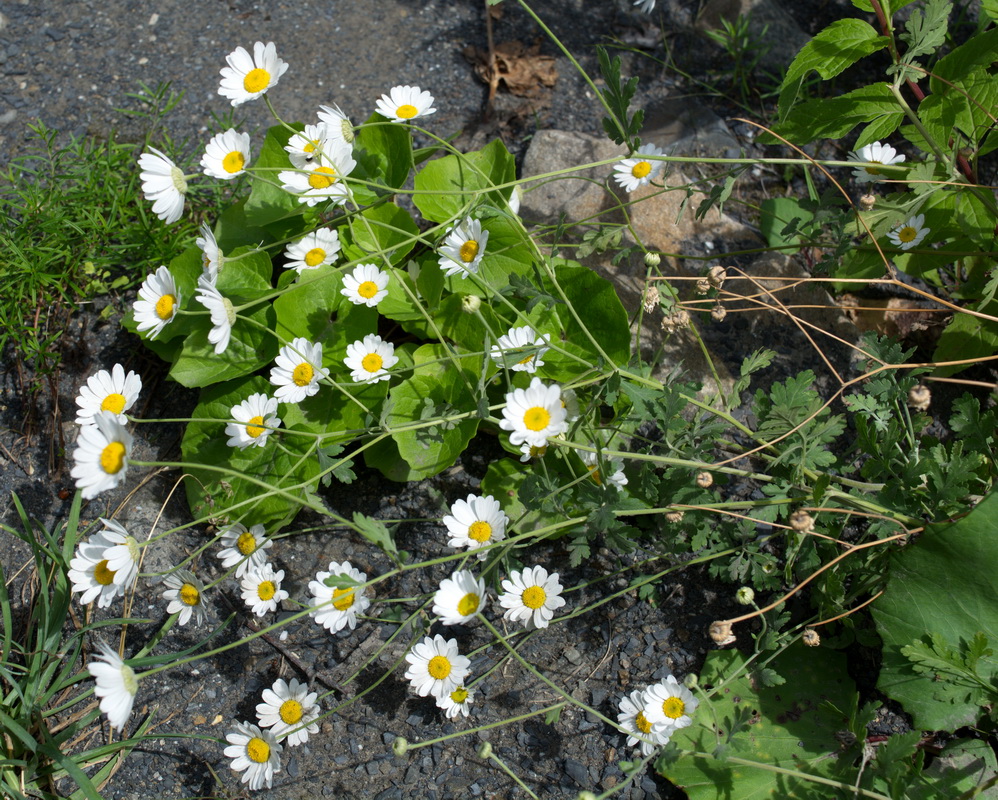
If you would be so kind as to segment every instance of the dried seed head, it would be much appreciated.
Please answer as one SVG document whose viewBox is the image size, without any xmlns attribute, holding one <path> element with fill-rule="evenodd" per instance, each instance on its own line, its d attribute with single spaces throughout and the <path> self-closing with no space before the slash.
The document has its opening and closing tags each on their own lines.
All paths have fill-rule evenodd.
<svg viewBox="0 0 998 800">
<path fill-rule="evenodd" d="M 748 586 L 741 586 L 736 592 L 735 599 L 737 603 L 748 606 L 753 604 L 755 599 L 754 590 Z"/>
<path fill-rule="evenodd" d="M 876 202 L 876 195 L 872 194 L 863 194 L 859 200 L 859 208 L 863 211 L 870 211 L 874 206 Z"/>
<path fill-rule="evenodd" d="M 712 319 L 716 322 L 721 322 L 725 319 L 727 312 L 725 308 L 722 304 L 719 303 L 712 308 L 711 315 Z"/>
<path fill-rule="evenodd" d="M 814 530 L 815 521 L 806 511 L 798 510 L 791 514 L 789 520 L 790 527 L 795 531 L 802 533 L 808 533 Z"/>
<path fill-rule="evenodd" d="M 714 621 L 709 628 L 709 636 L 718 646 L 726 646 L 735 642 L 736 638 L 732 631 L 732 626 L 730 622 L 724 621 Z"/>
<path fill-rule="evenodd" d="M 707 279 L 711 286 L 717 289 L 720 289 L 727 276 L 725 268 L 720 266 L 715 266 L 708 269 Z"/>
<path fill-rule="evenodd" d="M 658 288 L 654 286 L 649 286 L 645 293 L 643 301 L 643 308 L 646 313 L 650 313 L 658 307 L 660 302 L 660 292 Z"/>
<path fill-rule="evenodd" d="M 706 471 L 700 471 L 696 477 L 696 482 L 699 487 L 705 489 L 709 488 L 713 485 L 714 481 L 711 473 Z"/>
<path fill-rule="evenodd" d="M 676 331 L 687 327 L 690 320 L 689 314 L 684 309 L 676 307 L 671 313 L 665 315 L 662 320 L 661 325 L 662 329 L 668 333 L 672 333 Z"/>
<path fill-rule="evenodd" d="M 655 267 L 659 266 L 661 262 L 661 256 L 657 253 L 651 252 L 647 252 L 644 256 L 644 263 L 649 267 Z"/>
<path fill-rule="evenodd" d="M 802 640 L 806 646 L 813 647 L 820 645 L 820 636 L 814 628 L 806 628 L 803 633 Z"/>
<path fill-rule="evenodd" d="M 709 292 L 711 287 L 709 281 L 705 278 L 701 278 L 696 281 L 695 288 L 697 294 L 701 295 L 705 295 Z"/>
<path fill-rule="evenodd" d="M 667 522 L 674 524 L 681 522 L 684 516 L 684 512 L 681 510 L 672 510 L 674 511 L 669 511 L 664 514 L 664 517 Z"/>
<path fill-rule="evenodd" d="M 908 405 L 918 411 L 925 411 L 929 408 L 931 401 L 931 392 L 928 387 L 923 384 L 918 384 L 910 389 L 908 396 Z"/>
</svg>

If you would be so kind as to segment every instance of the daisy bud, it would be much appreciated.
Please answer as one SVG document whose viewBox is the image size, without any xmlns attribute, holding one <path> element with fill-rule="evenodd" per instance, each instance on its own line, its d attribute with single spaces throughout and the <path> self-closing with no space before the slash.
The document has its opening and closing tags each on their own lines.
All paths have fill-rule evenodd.
<svg viewBox="0 0 998 800">
<path fill-rule="evenodd" d="M 466 295 L 462 297 L 462 310 L 467 313 L 474 313 L 478 311 L 481 305 L 481 299 L 475 295 Z"/>
<path fill-rule="evenodd" d="M 688 689 L 692 690 L 696 690 L 699 686 L 699 682 L 698 677 L 696 673 L 689 673 L 684 677 L 683 683 Z"/>
<path fill-rule="evenodd" d="M 709 488 L 714 484 L 713 478 L 711 473 L 704 471 L 697 473 L 696 482 L 699 487 L 705 489 Z"/>
<path fill-rule="evenodd" d="M 815 521 L 806 511 L 798 510 L 791 514 L 789 519 L 789 523 L 792 529 L 799 533 L 808 533 L 814 530 Z"/>
<path fill-rule="evenodd" d="M 908 394 L 908 405 L 917 411 L 925 411 L 929 408 L 931 401 L 931 392 L 928 387 L 922 384 L 918 384 L 911 389 Z"/>
<path fill-rule="evenodd" d="M 685 513 L 681 510 L 674 510 L 665 513 L 664 517 L 667 522 L 674 524 L 682 521 Z"/>
<path fill-rule="evenodd" d="M 400 757 L 406 754 L 408 747 L 408 743 L 406 738 L 400 736 L 395 738 L 392 744 L 392 748 L 393 754 Z"/>
<path fill-rule="evenodd" d="M 702 295 L 706 295 L 709 291 L 711 287 L 707 278 L 701 278 L 697 280 L 695 286 L 695 290 L 697 294 Z"/>
<path fill-rule="evenodd" d="M 814 628 L 806 628 L 803 633 L 802 640 L 806 646 L 813 647 L 820 645 L 820 636 Z"/>
<path fill-rule="evenodd" d="M 577 800 L 597 800 L 596 795 L 591 792 L 587 791 L 581 791 L 577 796 Z"/>
<path fill-rule="evenodd" d="M 709 634 L 711 639 L 720 646 L 726 646 L 735 642 L 736 638 L 732 631 L 732 627 L 731 623 L 724 621 L 714 621 L 709 628 Z"/>
<path fill-rule="evenodd" d="M 657 287 L 651 285 L 646 292 L 643 301 L 643 308 L 646 313 L 651 313 L 659 305 L 660 299 L 660 293 Z"/>
<path fill-rule="evenodd" d="M 715 266 L 710 268 L 707 275 L 707 280 L 713 288 L 720 289 L 727 277 L 725 268 L 720 266 Z"/>
<path fill-rule="evenodd" d="M 735 599 L 737 603 L 748 606 L 753 604 L 755 599 L 754 590 L 748 586 L 742 586 L 736 592 Z"/>
<path fill-rule="evenodd" d="M 658 267 L 661 262 L 661 256 L 657 253 L 651 252 L 647 252 L 644 256 L 644 262 L 646 266 L 651 267 Z"/>
<path fill-rule="evenodd" d="M 722 322 L 728 313 L 722 304 L 718 303 L 719 304 L 715 305 L 711 312 L 712 319 L 716 322 Z"/>
<path fill-rule="evenodd" d="M 868 211 L 872 210 L 876 202 L 876 195 L 872 194 L 863 194 L 859 200 L 859 207 L 861 211 Z"/>
<path fill-rule="evenodd" d="M 486 760 L 492 758 L 493 749 L 491 743 L 487 741 L 480 744 L 476 752 L 479 758 Z"/>
</svg>

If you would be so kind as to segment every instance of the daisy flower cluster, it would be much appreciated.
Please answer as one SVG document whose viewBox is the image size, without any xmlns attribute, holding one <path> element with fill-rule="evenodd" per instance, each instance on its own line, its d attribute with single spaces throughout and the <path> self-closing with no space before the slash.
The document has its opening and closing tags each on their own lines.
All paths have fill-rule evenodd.
<svg viewBox="0 0 998 800">
<path fill-rule="evenodd" d="M 627 745 L 640 747 L 641 756 L 648 756 L 667 743 L 675 731 L 692 725 L 692 716 L 698 705 L 698 701 L 688 689 L 680 683 L 673 675 L 669 675 L 665 680 L 640 690 L 632 691 L 620 701 L 618 719 L 619 726 L 628 734 Z"/>
</svg>

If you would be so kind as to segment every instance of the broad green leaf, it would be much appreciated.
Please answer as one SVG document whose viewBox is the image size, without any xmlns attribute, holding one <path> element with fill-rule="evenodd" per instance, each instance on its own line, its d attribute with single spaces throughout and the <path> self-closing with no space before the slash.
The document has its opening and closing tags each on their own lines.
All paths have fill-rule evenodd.
<svg viewBox="0 0 998 800">
<path fill-rule="evenodd" d="M 518 525 L 518 530 L 529 530 L 543 525 L 543 513 L 539 510 L 528 509 L 519 498 L 519 490 L 527 476 L 531 473 L 533 468 L 513 457 L 497 459 L 491 463 L 481 485 L 482 495 L 491 495 L 497 500 L 512 523 Z"/>
<path fill-rule="evenodd" d="M 430 162 L 416 174 L 413 201 L 425 218 L 438 223 L 446 223 L 456 217 L 467 214 L 474 206 L 487 202 L 498 207 L 504 207 L 512 188 L 505 189 L 500 192 L 488 192 L 491 187 L 515 180 L 515 160 L 498 138 L 480 150 L 461 155 L 453 154 Z"/>
<path fill-rule="evenodd" d="M 408 212 L 391 203 L 386 203 L 366 209 L 359 215 L 352 217 L 350 224 L 353 243 L 361 252 L 358 257 L 373 260 L 380 269 L 384 268 L 386 260 L 397 266 L 414 247 L 419 231 Z"/>
<path fill-rule="evenodd" d="M 294 132 L 283 125 L 275 125 L 268 129 L 263 145 L 258 156 L 252 165 L 258 179 L 253 181 L 251 193 L 245 204 L 245 212 L 247 223 L 252 226 L 262 226 L 287 217 L 299 215 L 302 207 L 297 198 L 281 188 L 281 182 L 278 177 L 280 170 L 292 170 L 292 166 L 288 154 L 284 149 Z M 303 125 L 297 125 L 295 130 L 303 130 Z"/>
<path fill-rule="evenodd" d="M 820 138 L 840 139 L 860 124 L 891 117 L 901 117 L 904 112 L 898 105 L 886 83 L 876 83 L 837 97 L 810 100 L 793 107 L 782 121 L 773 127 L 776 133 L 797 145 L 803 145 Z M 775 143 L 779 141 L 764 135 L 765 143 Z"/>
<path fill-rule="evenodd" d="M 998 22 L 998 0 L 982 0 L 981 9 L 993 22 Z M 992 29 L 991 33 L 998 32 L 998 29 Z"/>
<path fill-rule="evenodd" d="M 983 712 L 971 699 L 972 690 L 942 676 L 938 679 L 918 672 L 900 650 L 922 640 L 927 635 L 937 635 L 957 648 L 964 647 L 981 631 L 992 644 L 998 642 L 998 610 L 993 601 L 998 591 L 998 539 L 995 521 L 998 517 L 998 494 L 992 493 L 966 516 L 953 522 L 929 525 L 924 533 L 901 551 L 891 554 L 891 566 L 887 589 L 870 607 L 884 646 L 878 688 L 913 714 L 915 727 L 926 730 L 952 730 L 975 723 Z M 998 675 L 998 661 L 982 658 L 977 664 L 980 675 L 992 682 Z"/>
<path fill-rule="evenodd" d="M 801 240 L 800 234 L 796 232 L 806 228 L 808 223 L 813 219 L 813 213 L 801 208 L 797 198 L 781 197 L 765 199 L 761 204 L 760 229 L 770 246 L 794 245 L 795 249 L 788 249 L 781 251 L 787 254 L 792 254 L 798 252 L 797 246 Z M 788 226 L 792 226 L 796 231 L 784 233 Z"/>
<path fill-rule="evenodd" d="M 391 122 L 385 122 L 382 116 L 375 114 L 357 131 L 356 147 L 372 160 L 374 167 L 372 180 L 394 189 L 399 189 L 405 184 L 413 165 L 411 134 L 406 126 Z"/>
<path fill-rule="evenodd" d="M 626 364 L 630 356 L 630 333 L 626 313 L 611 283 L 588 268 L 569 261 L 555 261 L 555 276 L 568 301 L 576 311 L 578 317 L 565 311 L 562 315 L 566 338 L 561 344 L 566 350 L 581 354 L 593 361 L 600 358 L 600 348 L 614 364 Z M 545 277 L 545 285 L 552 291 L 549 280 Z M 584 320 L 585 330 L 578 320 Z"/>
<path fill-rule="evenodd" d="M 998 323 L 963 313 L 955 315 L 940 337 L 932 358 L 936 363 L 993 356 L 998 350 Z M 968 368 L 970 364 L 938 366 L 934 374 L 944 376 L 949 376 Z"/>
<path fill-rule="evenodd" d="M 908 797 L 912 800 L 936 800 L 941 797 L 954 798 L 977 789 L 998 776 L 998 763 L 993 749 L 987 741 L 979 739 L 958 739 L 947 743 L 944 751 L 935 757 L 924 772 L 926 786 L 911 787 L 908 791 Z M 983 800 L 991 797 L 995 793 L 993 789 L 979 795 Z"/>
</svg>

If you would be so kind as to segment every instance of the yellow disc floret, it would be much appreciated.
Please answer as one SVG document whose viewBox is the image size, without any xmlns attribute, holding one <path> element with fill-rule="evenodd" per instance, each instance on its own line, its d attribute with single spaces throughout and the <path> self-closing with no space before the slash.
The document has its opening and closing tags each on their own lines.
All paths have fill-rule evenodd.
<svg viewBox="0 0 998 800">
<path fill-rule="evenodd" d="M 430 659 L 427 666 L 428 673 L 433 678 L 437 680 L 441 680 L 447 677 L 450 673 L 452 669 L 451 662 L 445 656 L 437 655 Z"/>
<path fill-rule="evenodd" d="M 309 250 L 305 255 L 303 260 L 308 267 L 315 267 L 321 264 L 326 259 L 326 251 L 322 248 L 317 247 Z"/>
<path fill-rule="evenodd" d="M 412 119 L 418 115 L 418 109 L 414 106 L 410 104 L 403 104 L 397 108 L 396 113 L 397 116 L 403 119 Z"/>
<path fill-rule="evenodd" d="M 100 461 L 101 469 L 108 474 L 117 474 L 125 466 L 125 460 L 126 448 L 121 442 L 113 441 L 108 444 L 101 452 Z"/>
<path fill-rule="evenodd" d="M 542 587 L 536 585 L 526 589 L 522 594 L 521 598 L 525 606 L 535 610 L 543 606 L 546 600 L 546 593 Z"/>
<path fill-rule="evenodd" d="M 266 429 L 263 424 L 264 422 L 264 418 L 258 415 L 249 420 L 246 425 L 246 431 L 249 436 L 256 438 L 265 432 Z"/>
<path fill-rule="evenodd" d="M 244 556 L 252 554 L 257 548 L 257 542 L 255 536 L 251 532 L 247 531 L 240 534 L 236 542 L 236 546 L 239 552 Z"/>
<path fill-rule="evenodd" d="M 239 151 L 232 151 L 225 155 L 222 160 L 222 166 L 225 171 L 231 174 L 234 174 L 243 171 L 245 164 L 245 157 L 243 153 Z"/>
<path fill-rule="evenodd" d="M 257 593 L 260 600 L 264 601 L 268 601 L 272 599 L 276 593 L 276 589 L 274 583 L 270 581 L 262 581 L 257 588 Z"/>
<path fill-rule="evenodd" d="M 186 606 L 194 606 L 198 604 L 200 600 L 200 591 L 192 584 L 188 583 L 184 583 L 178 591 L 178 597 Z"/>
<path fill-rule="evenodd" d="M 468 533 L 469 538 L 479 543 L 485 543 L 491 538 L 492 532 L 492 528 L 490 524 L 484 521 L 479 520 L 474 522 L 469 526 Z"/>
<path fill-rule="evenodd" d="M 479 243 L 475 240 L 468 240 L 462 244 L 459 250 L 460 259 L 465 263 L 470 263 L 474 261 L 478 254 L 479 250 Z"/>
<path fill-rule="evenodd" d="M 651 171 L 652 167 L 650 163 L 646 161 L 640 161 L 632 167 L 631 174 L 632 172 L 633 177 L 640 179 L 645 178 Z"/>
<path fill-rule="evenodd" d="M 168 320 L 172 318 L 176 302 L 175 296 L 171 294 L 163 294 L 157 301 L 155 305 L 155 312 L 160 320 Z"/>
<path fill-rule="evenodd" d="M 539 406 L 530 408 L 524 413 L 523 420 L 525 426 L 532 431 L 539 431 L 544 429 L 550 424 L 551 416 L 547 409 Z"/>
<path fill-rule="evenodd" d="M 271 748 L 267 742 L 261 738 L 257 737 L 252 737 L 246 745 L 246 753 L 250 760 L 256 763 L 264 763 L 269 760 Z"/>
<path fill-rule="evenodd" d="M 685 711 L 685 704 L 683 700 L 678 697 L 671 696 L 662 703 L 662 709 L 665 716 L 671 719 L 678 719 L 684 715 Z"/>
<path fill-rule="evenodd" d="M 351 589 L 333 589 L 333 607 L 340 611 L 347 611 L 354 605 L 355 599 L 354 591 Z"/>
<path fill-rule="evenodd" d="M 313 171 L 309 176 L 308 181 L 311 188 L 319 190 L 328 188 L 334 184 L 337 180 L 336 172 L 333 168 L 322 166 Z"/>
<path fill-rule="evenodd" d="M 104 559 L 94 567 L 94 578 L 97 583 L 103 586 L 109 585 L 114 581 L 115 571 L 108 568 L 108 560 Z"/>
<path fill-rule="evenodd" d="M 293 383 L 297 386 L 302 387 L 311 383 L 314 376 L 314 369 L 308 362 L 302 362 L 295 367 L 292 374 Z"/>
<path fill-rule="evenodd" d="M 361 364 L 362 366 L 367 372 L 374 373 L 381 369 L 383 365 L 383 359 L 378 353 L 371 353 L 363 357 Z"/>
<path fill-rule="evenodd" d="M 377 293 L 378 289 L 377 284 L 372 281 L 366 281 L 359 284 L 357 291 L 360 296 L 366 299 L 370 299 Z"/>
<path fill-rule="evenodd" d="M 271 77 L 269 71 L 259 68 L 255 68 L 247 73 L 243 81 L 243 85 L 245 90 L 250 93 L 256 93 L 261 92 L 267 89 L 270 83 Z"/>
<path fill-rule="evenodd" d="M 289 725 L 293 725 L 299 722 L 303 716 L 303 710 L 301 704 L 297 701 L 293 699 L 289 699 L 284 701 L 280 707 L 279 712 L 280 717 L 283 722 Z"/>
<path fill-rule="evenodd" d="M 468 593 L 460 600 L 457 606 L 458 613 L 462 616 L 469 616 L 477 610 L 480 600 L 479 596 L 474 593 Z"/>
<path fill-rule="evenodd" d="M 126 400 L 122 394 L 118 393 L 111 393 L 104 398 L 100 407 L 102 411 L 110 411 L 118 415 L 123 411 Z"/>
</svg>

